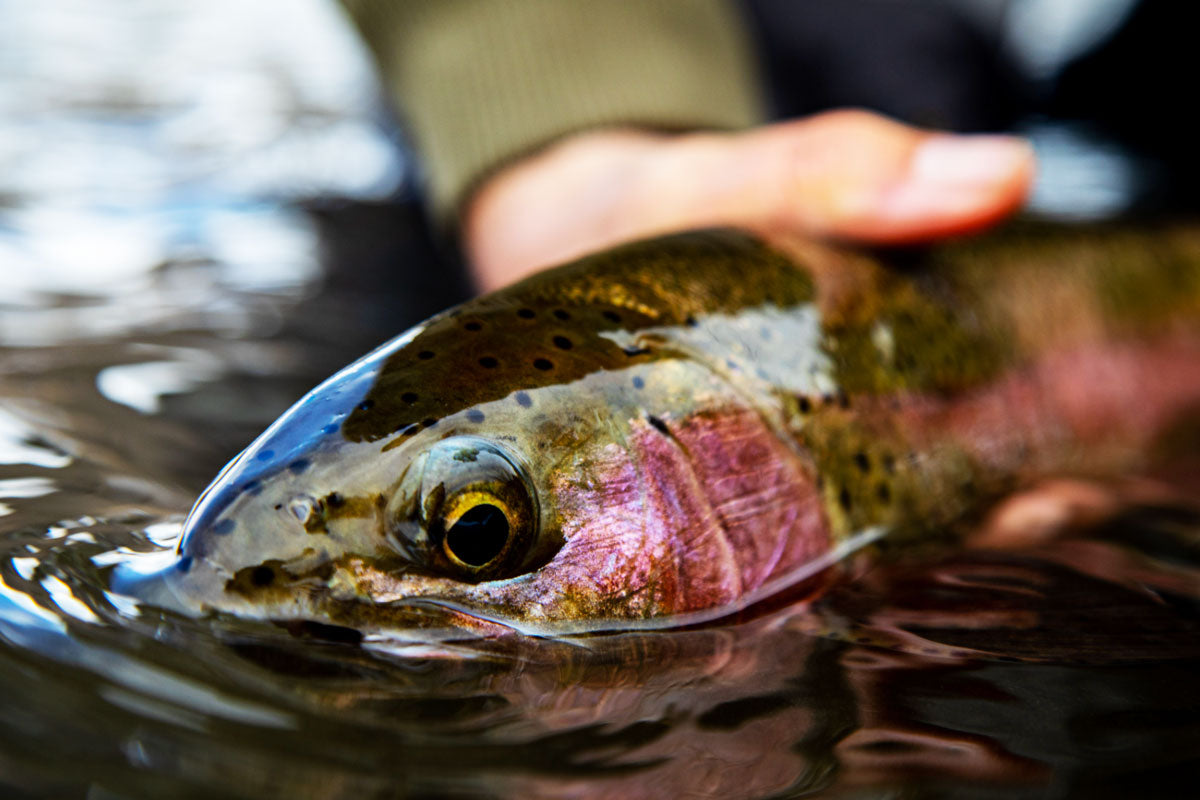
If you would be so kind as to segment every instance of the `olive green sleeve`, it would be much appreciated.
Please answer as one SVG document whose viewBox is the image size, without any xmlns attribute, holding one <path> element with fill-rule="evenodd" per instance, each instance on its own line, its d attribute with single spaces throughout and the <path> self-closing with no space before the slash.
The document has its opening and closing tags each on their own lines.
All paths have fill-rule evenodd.
<svg viewBox="0 0 1200 800">
<path fill-rule="evenodd" d="M 402 113 L 424 163 L 430 200 L 437 218 L 449 223 L 480 179 L 505 164 L 573 131 L 600 126 L 629 125 L 668 130 L 699 128 L 732 129 L 756 124 L 762 115 L 755 65 L 745 29 L 734 7 L 718 0 L 342 0 L 377 60 L 389 94 Z"/>
</svg>

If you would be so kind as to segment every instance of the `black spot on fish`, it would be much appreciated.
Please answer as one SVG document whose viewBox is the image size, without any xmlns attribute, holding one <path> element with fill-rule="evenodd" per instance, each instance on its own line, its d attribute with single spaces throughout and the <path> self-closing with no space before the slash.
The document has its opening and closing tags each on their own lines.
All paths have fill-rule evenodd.
<svg viewBox="0 0 1200 800">
<path fill-rule="evenodd" d="M 176 563 L 175 566 L 178 571 L 185 573 L 189 571 L 193 563 L 193 559 L 191 555 L 186 555 L 179 558 Z"/>
<path fill-rule="evenodd" d="M 418 358 L 422 360 L 429 360 L 435 358 L 435 353 L 429 350 L 425 350 L 418 353 Z"/>
<path fill-rule="evenodd" d="M 297 459 L 287 466 L 290 472 L 298 474 L 302 472 L 308 468 L 310 464 L 309 460 L 305 459 Z"/>
<path fill-rule="evenodd" d="M 657 430 L 664 435 L 670 436 L 669 428 L 666 423 L 660 418 L 654 415 L 647 415 L 647 421 Z"/>
<path fill-rule="evenodd" d="M 278 511 L 283 509 L 283 505 L 281 504 L 277 504 L 274 506 L 274 510 Z"/>
<path fill-rule="evenodd" d="M 804 414 L 809 414 L 812 410 L 812 404 L 809 398 L 805 396 L 801 396 L 798 400 L 799 411 Z"/>
<path fill-rule="evenodd" d="M 522 308 L 517 311 L 517 315 L 521 318 L 526 319 L 532 319 L 536 316 L 535 312 L 531 309 L 527 308 Z"/>
<path fill-rule="evenodd" d="M 410 405 L 416 403 L 419 397 L 416 393 L 410 392 L 406 392 L 401 395 L 401 400 L 406 403 Z"/>
<path fill-rule="evenodd" d="M 266 587 L 271 585 L 275 580 L 275 571 L 270 567 L 265 565 L 261 565 L 253 569 L 250 575 L 250 579 L 252 584 L 258 587 Z"/>
<path fill-rule="evenodd" d="M 564 336 L 555 336 L 552 341 L 555 346 L 563 350 L 570 350 L 573 345 L 570 339 Z"/>
<path fill-rule="evenodd" d="M 464 329 L 468 331 L 476 332 L 482 330 L 482 324 L 477 321 L 471 321 L 464 324 Z"/>
<path fill-rule="evenodd" d="M 632 383 L 635 389 L 640 389 L 644 388 L 645 382 L 640 376 L 636 376 L 632 379 Z"/>
<path fill-rule="evenodd" d="M 425 418 L 421 423 L 422 427 L 427 428 L 431 428 L 435 426 L 438 422 L 437 418 Z"/>
<path fill-rule="evenodd" d="M 236 522 L 230 518 L 225 518 L 214 524 L 211 529 L 214 534 L 221 535 L 225 535 L 230 533 L 236 528 Z"/>
<path fill-rule="evenodd" d="M 466 412 L 466 418 L 471 422 L 477 424 L 484 422 L 485 416 L 483 412 L 478 409 L 472 409 Z"/>
<path fill-rule="evenodd" d="M 358 404 L 358 409 L 364 411 L 370 410 L 374 405 L 374 401 L 369 399 L 365 400 Z"/>
<path fill-rule="evenodd" d="M 431 415 L 445 418 L 513 395 L 518 386 L 531 393 L 536 388 L 574 381 L 599 370 L 614 370 L 657 357 L 661 346 L 653 333 L 615 342 L 595 335 L 610 330 L 652 331 L 661 324 L 681 324 L 689 312 L 699 319 L 705 314 L 756 307 L 769 303 L 787 308 L 812 298 L 812 286 L 783 258 L 762 250 L 762 246 L 738 236 L 725 243 L 723 233 L 716 245 L 703 236 L 656 241 L 653 247 L 636 246 L 613 260 L 603 256 L 594 289 L 576 296 L 566 295 L 555 281 L 541 276 L 502 291 L 489 300 L 469 302 L 458 317 L 448 315 L 429 321 L 416 340 L 391 352 L 372 379 L 370 393 L 351 400 L 348 419 L 341 420 L 340 435 L 353 442 L 372 442 L 391 437 L 405 424 Z M 687 278 L 678 288 L 690 297 L 676 305 L 643 280 L 653 265 L 666 260 L 688 263 Z M 746 280 L 729 267 L 747 254 L 771 276 L 770 280 Z M 464 348 L 465 324 L 475 321 L 489 336 L 489 343 Z M 408 406 L 399 399 L 402 391 L 423 384 L 440 387 L 436 396 L 423 387 L 417 405 Z M 500 360 L 499 369 L 488 371 L 476 364 L 465 371 L 456 353 L 467 356 L 467 362 L 489 355 Z M 560 334 L 570 338 L 573 348 L 565 355 L 550 340 Z M 368 397 L 376 402 L 371 412 L 360 412 L 352 405 Z M 542 371 L 531 364 L 538 356 L 551 360 L 553 369 Z M 477 379 L 510 372 L 522 382 Z M 436 353 L 437 364 L 417 360 L 422 349 Z M 416 384 L 408 371 L 419 365 L 427 368 Z M 645 345 L 625 356 L 620 345 Z M 569 314 L 569 323 L 556 318 L 555 310 Z M 604 314 L 608 310 L 620 316 L 619 325 Z M 517 316 L 523 308 L 535 312 L 532 318 Z M 743 361 L 743 369 L 750 373 L 755 365 Z M 586 358 L 574 357 L 586 348 Z"/>
<path fill-rule="evenodd" d="M 397 430 L 398 434 L 403 437 L 408 437 L 413 435 L 419 431 L 421 427 L 419 423 L 411 423 Z"/>
<path fill-rule="evenodd" d="M 552 313 L 555 318 L 561 321 L 567 321 L 571 319 L 571 315 L 566 311 L 562 309 L 555 309 Z"/>
<path fill-rule="evenodd" d="M 843 487 L 838 494 L 838 502 L 844 512 L 849 512 L 851 508 L 851 499 L 850 494 L 847 488 Z"/>
<path fill-rule="evenodd" d="M 257 459 L 261 461 L 265 461 L 269 460 L 273 458 L 275 454 L 273 450 L 268 449 L 262 451 L 257 454 Z"/>
<path fill-rule="evenodd" d="M 529 395 L 526 392 L 520 391 L 515 394 L 516 402 L 521 406 L 527 408 L 532 405 L 532 401 Z"/>
<path fill-rule="evenodd" d="M 891 500 L 891 490 L 888 484 L 881 483 L 877 486 L 876 495 L 880 503 L 885 504 L 890 504 Z"/>
<path fill-rule="evenodd" d="M 848 395 L 843 390 L 839 390 L 836 397 L 837 403 L 843 409 L 850 409 L 850 400 Z"/>
<path fill-rule="evenodd" d="M 537 358 L 532 362 L 534 367 L 539 370 L 548 371 L 553 369 L 553 363 L 547 359 L 543 358 Z"/>
<path fill-rule="evenodd" d="M 602 312 L 602 316 L 607 320 L 615 324 L 619 324 L 621 321 L 620 315 L 615 312 L 606 310 L 607 311 Z"/>
<path fill-rule="evenodd" d="M 339 492 L 331 492 L 326 496 L 324 501 L 327 506 L 331 508 L 336 508 L 344 505 L 345 499 Z"/>
<path fill-rule="evenodd" d="M 253 479 L 242 485 L 242 491 L 254 496 L 261 493 L 261 483 L 257 479 Z"/>
<path fill-rule="evenodd" d="M 821 400 L 824 405 L 832 405 L 834 400 L 833 395 L 829 393 L 825 393 L 821 395 Z"/>
<path fill-rule="evenodd" d="M 688 315 L 685 319 L 685 325 L 693 328 L 698 326 L 698 322 L 694 316 Z"/>
<path fill-rule="evenodd" d="M 858 469 L 864 473 L 870 472 L 870 462 L 868 456 L 862 451 L 854 453 L 853 459 Z"/>
<path fill-rule="evenodd" d="M 496 358 L 489 356 L 481 357 L 478 363 L 483 367 L 487 369 L 495 368 L 500 364 Z"/>
</svg>

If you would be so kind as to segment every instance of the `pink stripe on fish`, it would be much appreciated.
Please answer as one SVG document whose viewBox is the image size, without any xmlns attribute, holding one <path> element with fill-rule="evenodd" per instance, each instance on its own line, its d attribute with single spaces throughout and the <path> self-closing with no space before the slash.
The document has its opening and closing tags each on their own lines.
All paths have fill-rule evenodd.
<svg viewBox="0 0 1200 800">
<path fill-rule="evenodd" d="M 571 594 L 586 604 L 589 595 L 609 613 L 621 616 L 663 615 L 712 608 L 734 602 L 770 578 L 796 568 L 826 553 L 831 545 L 830 529 L 814 482 L 792 450 L 752 411 L 741 409 L 695 416 L 669 424 L 669 434 L 644 421 L 635 422 L 626 448 L 609 447 L 610 459 L 586 476 L 563 476 L 558 493 L 575 508 L 562 508 L 567 541 L 556 559 L 553 581 L 575 586 Z"/>
<path fill-rule="evenodd" d="M 1192 340 L 1146 343 L 1106 343 L 1049 355 L 1033 366 L 967 398 L 952 403 L 924 422 L 926 426 L 958 441 L 990 468 L 1033 477 L 1071 467 L 1104 472 L 1118 465 L 1127 469 L 1135 467 L 1155 440 L 1186 415 L 1200 413 L 1200 345 Z"/>
</svg>

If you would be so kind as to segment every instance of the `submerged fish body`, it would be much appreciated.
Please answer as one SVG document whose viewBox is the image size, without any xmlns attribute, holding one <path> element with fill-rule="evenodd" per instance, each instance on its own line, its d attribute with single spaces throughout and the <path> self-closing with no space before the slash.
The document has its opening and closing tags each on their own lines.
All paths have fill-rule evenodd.
<svg viewBox="0 0 1200 800">
<path fill-rule="evenodd" d="M 909 546 L 952 529 L 951 523 L 1025 480 L 1060 471 L 1100 471 L 1133 467 L 1153 439 L 1200 400 L 1197 324 L 1200 263 L 1075 264 L 1051 277 L 1058 307 L 1035 294 L 1023 269 L 934 269 L 913 280 L 865 259 L 815 249 L 805 267 L 738 232 L 700 232 L 626 246 L 553 270 L 435 317 L 335 375 L 299 402 L 222 472 L 190 513 L 175 565 L 138 589 L 162 604 L 275 619 L 301 619 L 371 630 L 436 627 L 564 632 L 677 624 L 719 616 L 803 582 L 866 544 Z M 1141 308 L 1110 300 L 1123 280 L 1134 280 Z"/>
</svg>

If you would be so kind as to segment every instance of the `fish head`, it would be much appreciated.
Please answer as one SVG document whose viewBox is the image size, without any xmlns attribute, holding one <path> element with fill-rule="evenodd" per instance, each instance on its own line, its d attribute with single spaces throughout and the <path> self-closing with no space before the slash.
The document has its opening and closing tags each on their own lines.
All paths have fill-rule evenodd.
<svg viewBox="0 0 1200 800">
<path fill-rule="evenodd" d="M 645 552 L 644 527 L 655 522 L 641 505 L 641 464 L 631 440 L 648 433 L 662 437 L 646 419 L 641 394 L 688 368 L 634 347 L 598 312 L 590 335 L 582 333 L 584 311 L 572 307 L 569 321 L 555 318 L 563 309 L 527 304 L 438 319 L 336 375 L 298 403 L 223 471 L 189 514 L 169 583 L 173 594 L 194 610 L 212 609 L 252 616 L 313 619 L 357 627 L 405 627 L 437 610 L 511 624 L 627 616 L 620 576 L 661 553 Z M 544 319 L 548 332 L 520 314 L 522 310 Z"/>
<path fill-rule="evenodd" d="M 554 270 L 552 291 L 536 280 L 464 305 L 425 323 L 334 376 L 305 397 L 225 469 L 189 514 L 174 566 L 165 582 L 174 598 L 192 610 L 216 610 L 271 619 L 307 619 L 362 629 L 504 626 L 532 631 L 626 626 L 735 604 L 780 564 L 808 562 L 828 549 L 829 541 L 815 482 L 744 386 L 697 354 L 714 308 L 735 290 L 679 291 L 682 302 L 665 302 L 657 284 L 582 262 L 576 271 Z M 807 282 L 795 294 L 806 300 Z"/>
</svg>

